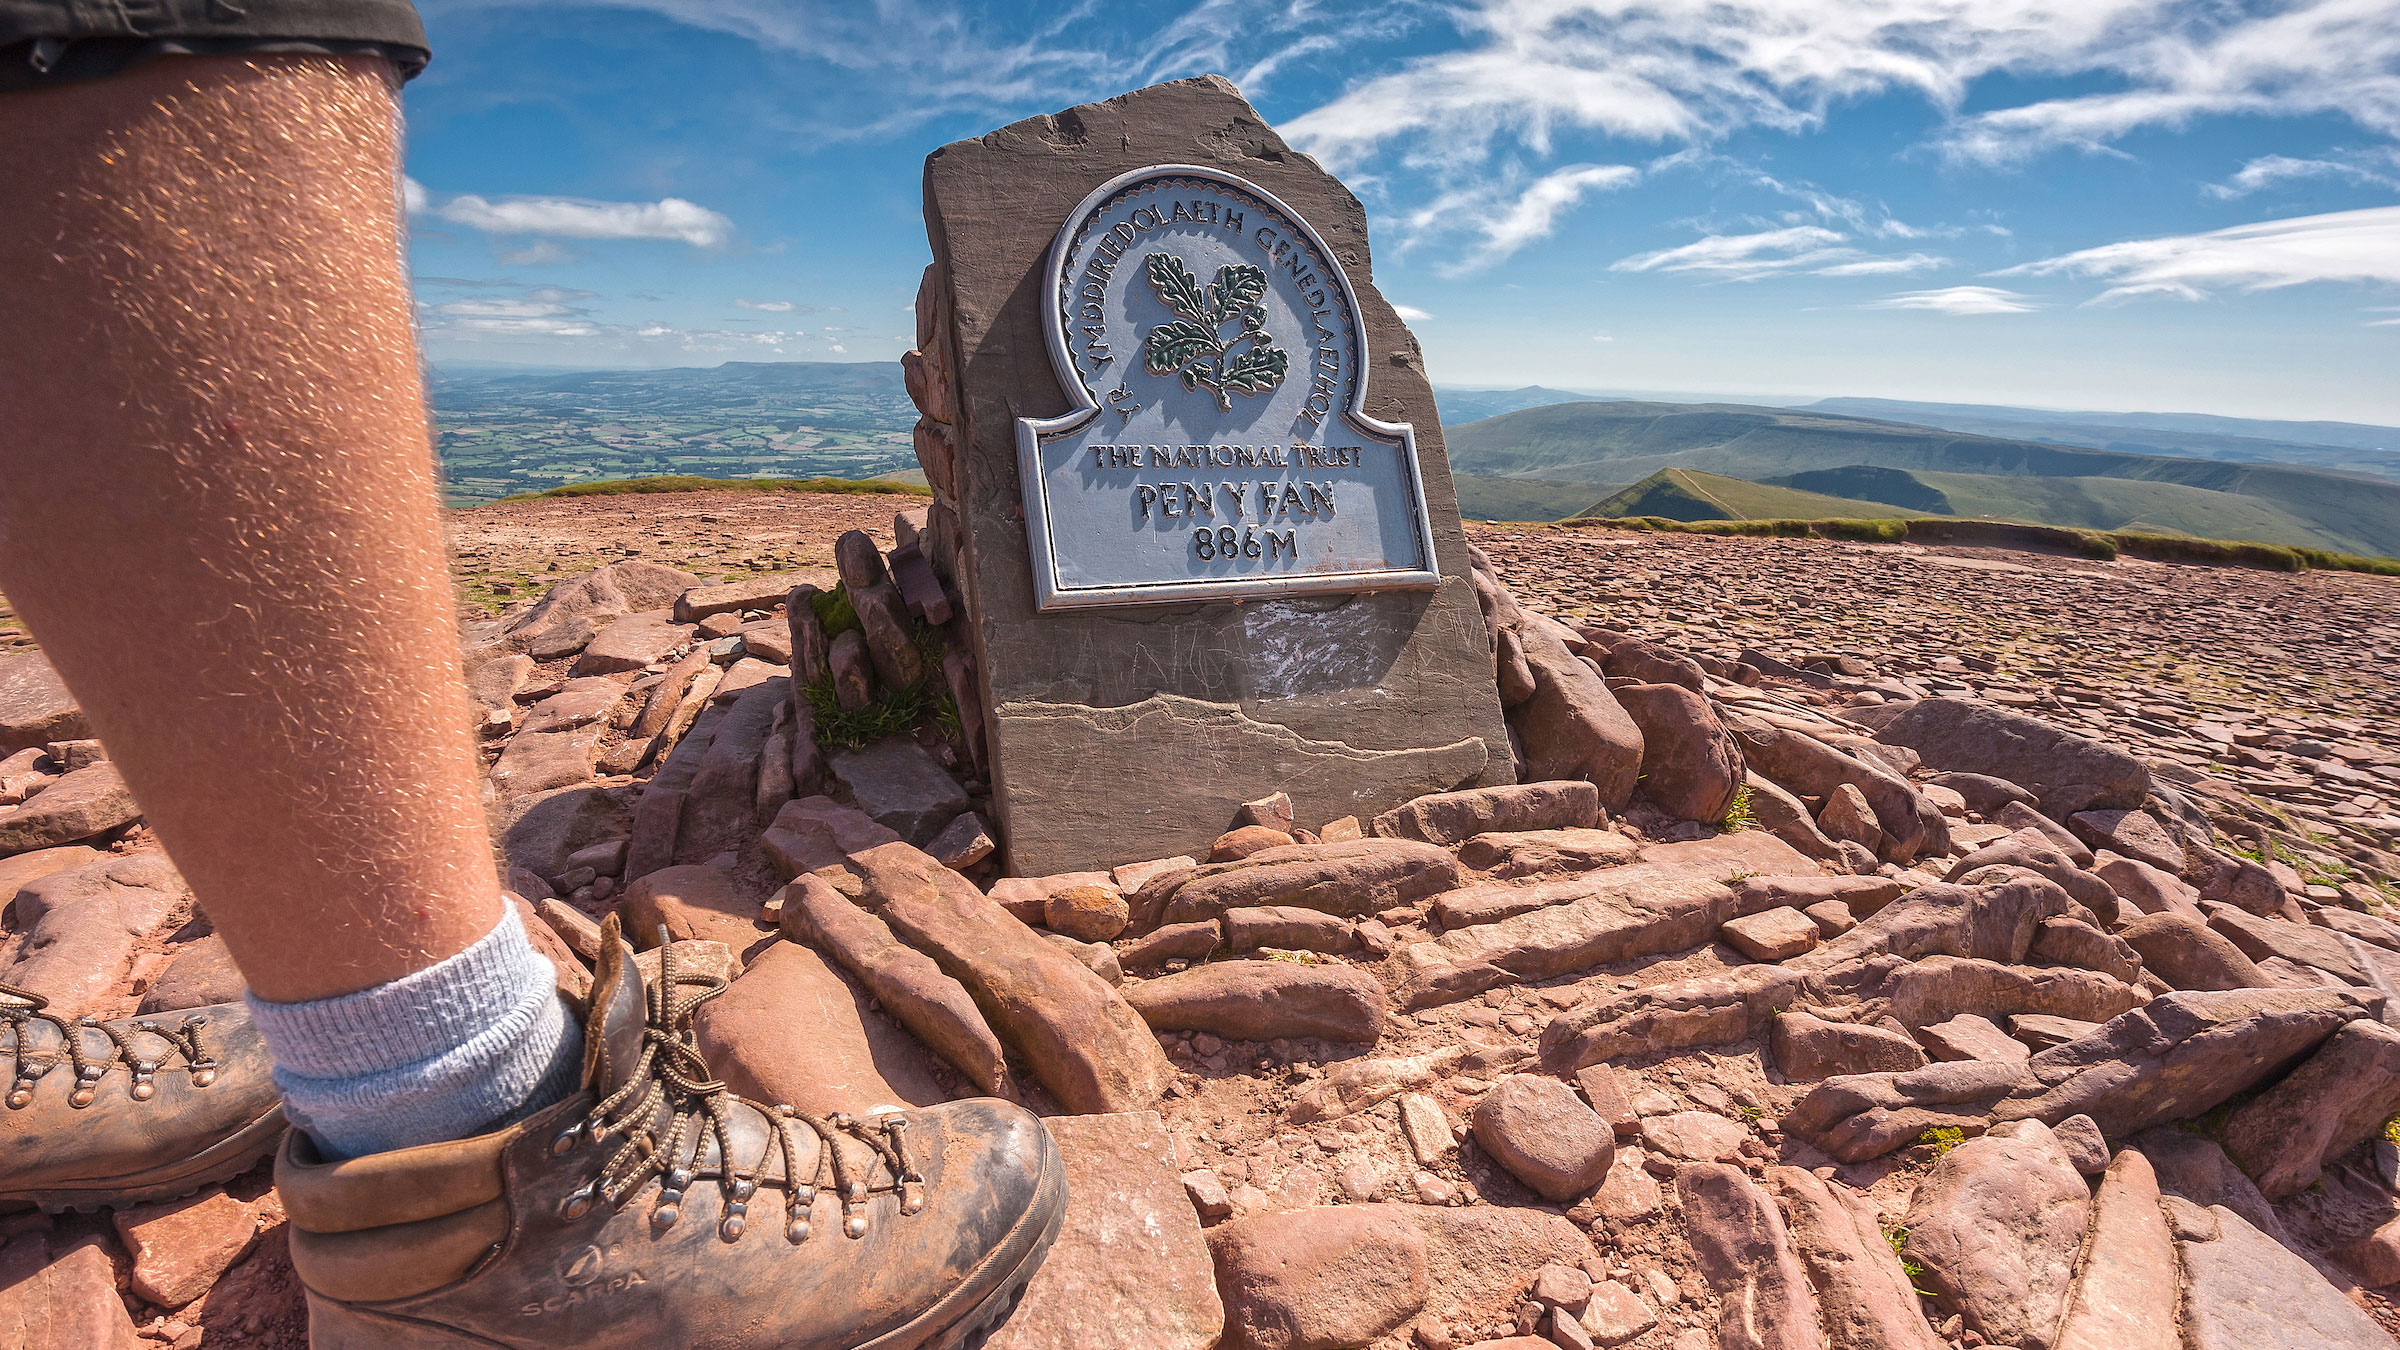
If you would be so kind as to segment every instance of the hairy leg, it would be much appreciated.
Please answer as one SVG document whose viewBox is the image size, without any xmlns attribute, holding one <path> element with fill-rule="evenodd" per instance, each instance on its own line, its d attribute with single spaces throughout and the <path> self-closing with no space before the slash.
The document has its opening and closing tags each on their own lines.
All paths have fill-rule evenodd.
<svg viewBox="0 0 2400 1350">
<path fill-rule="evenodd" d="M 396 186 L 397 104 L 384 63 L 363 58 L 167 58 L 94 83 L 0 98 L 0 591 L 4 591 L 71 686 L 258 996 L 288 1002 L 351 993 L 431 966 L 488 934 L 502 911 L 478 788 L 402 244 Z"/>
</svg>

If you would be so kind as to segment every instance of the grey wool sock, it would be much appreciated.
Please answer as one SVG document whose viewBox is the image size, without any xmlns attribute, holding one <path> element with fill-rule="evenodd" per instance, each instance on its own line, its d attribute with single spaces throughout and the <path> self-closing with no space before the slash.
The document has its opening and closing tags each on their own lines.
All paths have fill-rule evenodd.
<svg viewBox="0 0 2400 1350">
<path fill-rule="evenodd" d="M 275 1074 L 292 1125 L 307 1132 L 327 1155 L 349 1157 L 471 1137 L 503 1126 L 567 1096 L 580 1082 L 583 1032 L 558 994 L 553 969 L 531 946 L 513 905 L 492 933 L 435 966 L 365 990 L 322 1000 L 288 1003 L 247 1000 L 276 1063 Z"/>
</svg>

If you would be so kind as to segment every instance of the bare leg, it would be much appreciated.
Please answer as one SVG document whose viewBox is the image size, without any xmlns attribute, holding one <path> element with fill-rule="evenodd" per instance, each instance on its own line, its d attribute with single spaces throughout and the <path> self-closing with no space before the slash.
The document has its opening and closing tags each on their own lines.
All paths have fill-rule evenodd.
<svg viewBox="0 0 2400 1350">
<path fill-rule="evenodd" d="M 357 991 L 433 965 L 489 933 L 500 915 L 460 665 L 396 200 L 397 104 L 381 61 L 273 58 L 170 58 L 94 84 L 0 97 L 0 584 L 77 695 L 258 996 L 287 1003 Z"/>
</svg>

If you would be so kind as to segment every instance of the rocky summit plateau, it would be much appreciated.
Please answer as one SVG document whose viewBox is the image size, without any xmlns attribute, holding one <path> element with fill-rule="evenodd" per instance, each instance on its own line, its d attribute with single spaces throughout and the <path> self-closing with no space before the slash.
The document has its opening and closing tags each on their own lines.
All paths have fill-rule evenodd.
<svg viewBox="0 0 2400 1350">
<path fill-rule="evenodd" d="M 924 565 L 923 518 L 879 497 L 686 493 L 489 504 L 450 518 L 498 869 L 572 996 L 586 991 L 601 917 L 733 980 L 698 1024 L 712 1066 L 739 1091 L 820 1111 L 1006 1094 L 1048 1117 L 1074 1192 L 1067 1232 L 992 1345 L 1010 1350 L 1531 1350 L 1606 1346 L 1653 1350 L 2238 1350 L 2391 1347 L 2400 1311 L 2400 582 L 1979 549 L 1469 526 L 1476 589 L 1519 782 L 1430 794 L 1366 818 L 1315 819 L 1263 780 L 1205 850 L 1162 859 L 1136 831 L 1105 870 L 1010 875 L 958 602 Z M 238 998 L 239 978 L 39 648 L 19 638 L 0 661 L 0 981 L 41 989 L 67 1015 L 106 1018 Z M 112 1214 L 0 1216 L 0 1344 L 303 1346 L 307 1333 L 278 1198 L 265 1169 L 189 1198 Z"/>
</svg>

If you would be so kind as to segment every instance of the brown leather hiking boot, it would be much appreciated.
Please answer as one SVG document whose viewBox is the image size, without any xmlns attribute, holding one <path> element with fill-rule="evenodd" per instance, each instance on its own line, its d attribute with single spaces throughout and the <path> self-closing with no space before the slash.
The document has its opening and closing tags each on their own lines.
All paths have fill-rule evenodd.
<svg viewBox="0 0 2400 1350">
<path fill-rule="evenodd" d="M 285 1127 L 268 1053 L 246 1008 L 236 1003 L 110 1022 L 68 1021 L 45 1012 L 46 999 L 27 990 L 0 984 L 0 1063 L 10 1070 L 0 1117 L 0 1209 L 88 1210 L 177 1198 L 244 1172 L 273 1150 Z"/>
<path fill-rule="evenodd" d="M 694 1009 L 726 988 L 722 978 L 678 976 L 667 949 L 658 987 L 645 990 L 612 916 L 606 924 L 587 1028 L 584 1090 L 508 1129 L 476 1138 L 327 1163 L 298 1130 L 278 1157 L 277 1180 L 291 1223 L 292 1260 L 308 1294 L 313 1350 L 455 1350 L 466 1347 L 676 1347 L 682 1350 L 960 1350 L 974 1346 L 1011 1310 L 1062 1223 L 1067 1189 L 1057 1148 L 1037 1119 L 1012 1104 L 984 1099 L 870 1117 L 816 1119 L 739 1097 L 709 1077 L 690 1026 Z"/>
</svg>

